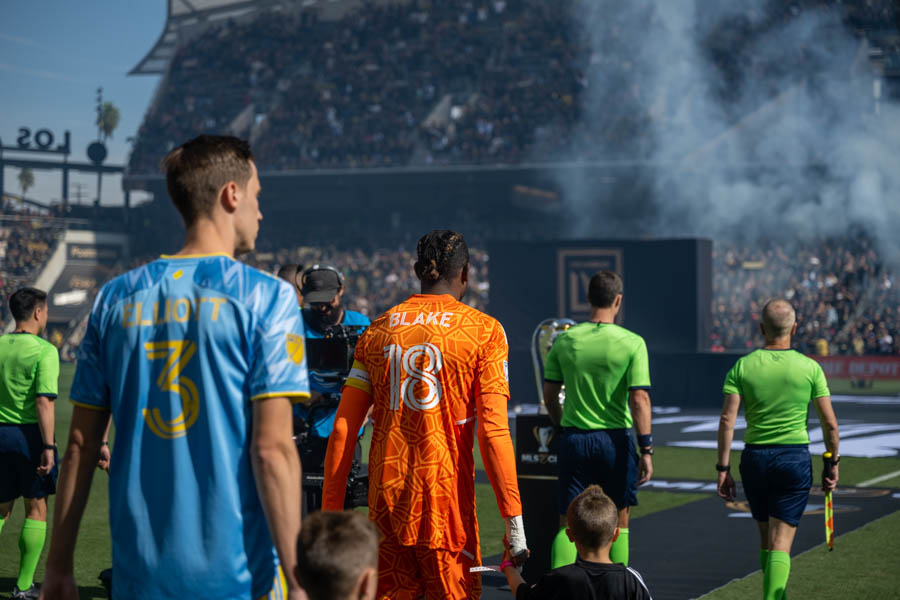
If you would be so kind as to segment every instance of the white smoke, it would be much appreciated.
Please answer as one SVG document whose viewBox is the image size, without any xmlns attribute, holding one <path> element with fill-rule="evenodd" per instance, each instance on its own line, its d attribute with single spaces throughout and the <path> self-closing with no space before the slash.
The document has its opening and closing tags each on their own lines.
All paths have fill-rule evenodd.
<svg viewBox="0 0 900 600">
<path fill-rule="evenodd" d="M 588 50 L 583 121 L 577 129 L 591 134 L 573 142 L 570 160 L 636 159 L 647 167 L 638 171 L 646 185 L 597 186 L 589 171 L 560 179 L 564 195 L 572 206 L 574 235 L 647 235 L 799 239 L 845 233 L 849 227 L 864 228 L 884 249 L 900 258 L 900 147 L 900 107 L 883 99 L 877 112 L 873 95 L 873 74 L 862 41 L 843 24 L 838 9 L 785 9 L 786 2 L 722 0 L 635 0 L 627 3 L 601 1 L 583 4 L 572 25 Z M 780 6 L 784 16 L 771 20 L 772 6 Z M 632 128 L 635 137 L 623 140 L 621 133 Z M 721 69 L 722 60 L 733 61 L 730 69 Z M 713 59 L 711 48 L 718 48 L 719 62 Z M 735 40 L 743 40 L 741 47 L 728 47 Z"/>
</svg>

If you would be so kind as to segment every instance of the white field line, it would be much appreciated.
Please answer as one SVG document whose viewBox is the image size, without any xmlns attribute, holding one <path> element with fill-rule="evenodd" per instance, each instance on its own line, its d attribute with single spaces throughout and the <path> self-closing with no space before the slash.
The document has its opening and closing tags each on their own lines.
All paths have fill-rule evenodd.
<svg viewBox="0 0 900 600">
<path fill-rule="evenodd" d="M 857 487 L 868 487 L 881 482 L 900 476 L 900 470 L 898 470 L 893 472 L 885 474 L 857 484 Z"/>
</svg>

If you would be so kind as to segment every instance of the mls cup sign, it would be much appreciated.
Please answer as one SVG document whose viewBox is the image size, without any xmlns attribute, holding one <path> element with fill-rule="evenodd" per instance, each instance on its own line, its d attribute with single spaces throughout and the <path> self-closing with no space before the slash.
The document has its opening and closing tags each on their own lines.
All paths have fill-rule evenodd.
<svg viewBox="0 0 900 600">
<path fill-rule="evenodd" d="M 532 475 L 557 476 L 557 466 L 558 430 L 553 427 L 552 423 L 547 415 L 519 415 L 516 420 L 516 431 L 517 469 L 520 474 Z"/>
<path fill-rule="evenodd" d="M 619 248 L 559 248 L 557 252 L 557 271 L 558 315 L 578 320 L 584 320 L 589 316 L 590 308 L 587 297 L 588 287 L 591 277 L 599 271 L 606 270 L 615 272 L 624 277 L 623 268 L 623 251 Z"/>
</svg>

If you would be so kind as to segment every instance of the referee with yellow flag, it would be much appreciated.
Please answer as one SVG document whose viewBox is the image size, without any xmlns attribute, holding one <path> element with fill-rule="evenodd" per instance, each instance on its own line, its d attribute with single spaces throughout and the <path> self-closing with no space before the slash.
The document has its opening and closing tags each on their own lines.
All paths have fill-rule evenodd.
<svg viewBox="0 0 900 600">
<path fill-rule="evenodd" d="M 809 405 L 811 400 L 818 414 L 827 450 L 831 453 L 833 468 L 823 474 L 822 488 L 827 492 L 834 489 L 838 480 L 838 427 L 824 373 L 818 363 L 790 348 L 791 338 L 797 329 L 795 312 L 788 300 L 774 299 L 764 305 L 760 327 L 766 345 L 739 359 L 727 375 L 723 390 L 725 396 L 718 434 L 718 494 L 729 502 L 736 497 L 736 487 L 730 471 L 730 455 L 734 428 L 740 405 L 743 400 L 747 426 L 740 466 L 744 489 L 760 533 L 760 565 L 764 573 L 763 599 L 778 600 L 784 598 L 790 570 L 790 551 L 799 521 L 807 504 L 812 483 L 812 470 L 807 423 Z"/>
</svg>

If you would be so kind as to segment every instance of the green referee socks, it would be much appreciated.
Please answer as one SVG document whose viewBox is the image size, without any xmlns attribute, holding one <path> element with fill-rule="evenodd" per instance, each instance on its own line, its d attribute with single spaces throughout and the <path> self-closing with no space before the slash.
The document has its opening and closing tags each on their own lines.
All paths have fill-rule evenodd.
<svg viewBox="0 0 900 600">
<path fill-rule="evenodd" d="M 20 559 L 20 567 L 17 585 L 20 590 L 26 590 L 31 587 L 34 575 L 46 537 L 47 522 L 29 519 L 25 519 L 19 539 Z"/>
<path fill-rule="evenodd" d="M 0 517 L 0 531 L 1 533 L 5 522 L 5 519 L 2 517 Z"/>
<path fill-rule="evenodd" d="M 763 588 L 765 600 L 782 600 L 785 596 L 785 591 L 790 571 L 790 555 L 786 552 L 773 550 L 769 552 L 767 563 L 764 571 Z"/>
<path fill-rule="evenodd" d="M 568 539 L 566 532 L 566 527 L 562 527 L 555 536 L 551 548 L 551 569 L 573 564 L 577 557 L 577 550 L 574 543 Z"/>
<path fill-rule="evenodd" d="M 769 551 L 768 549 L 760 549 L 759 554 L 760 569 L 765 572 L 768 559 Z"/>
<path fill-rule="evenodd" d="M 618 537 L 612 544 L 610 551 L 610 558 L 613 563 L 621 563 L 627 566 L 629 561 L 629 528 L 620 528 Z"/>
</svg>

